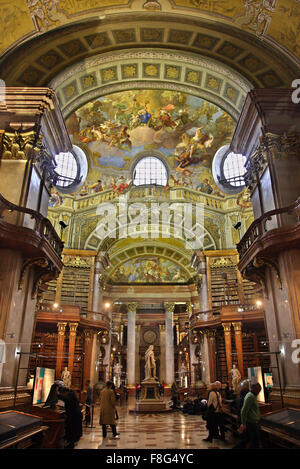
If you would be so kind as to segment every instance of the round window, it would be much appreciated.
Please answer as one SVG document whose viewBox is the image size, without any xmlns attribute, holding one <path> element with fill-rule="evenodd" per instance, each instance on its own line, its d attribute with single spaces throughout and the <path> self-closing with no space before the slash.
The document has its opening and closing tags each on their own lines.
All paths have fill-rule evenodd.
<svg viewBox="0 0 300 469">
<path fill-rule="evenodd" d="M 82 149 L 74 145 L 71 152 L 62 152 L 55 156 L 54 160 L 55 164 L 55 179 L 53 184 L 59 192 L 66 193 L 73 193 L 79 190 L 83 184 L 86 178 L 88 169 L 87 159 L 85 154 Z"/>
<path fill-rule="evenodd" d="M 230 151 L 229 145 L 225 145 L 218 150 L 215 155 L 212 166 L 213 177 L 217 186 L 224 192 L 228 194 L 235 194 L 241 192 L 245 187 L 245 183 L 244 176 L 246 172 L 245 164 L 246 162 L 246 157 L 242 155 Z"/>
</svg>

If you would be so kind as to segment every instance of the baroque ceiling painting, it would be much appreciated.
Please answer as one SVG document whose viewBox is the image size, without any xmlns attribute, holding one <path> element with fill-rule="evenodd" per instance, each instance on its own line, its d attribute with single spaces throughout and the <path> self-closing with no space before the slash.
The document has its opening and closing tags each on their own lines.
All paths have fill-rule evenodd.
<svg viewBox="0 0 300 469">
<path fill-rule="evenodd" d="M 157 257 L 150 257 L 146 258 L 142 258 L 132 259 L 126 262 L 117 268 L 110 277 L 110 281 L 113 283 L 185 283 L 187 280 L 187 275 L 180 266 L 168 260 Z"/>
<path fill-rule="evenodd" d="M 121 191 L 130 186 L 131 182 L 130 164 L 136 156 L 151 151 L 165 159 L 170 171 L 168 186 L 187 185 L 191 188 L 223 196 L 212 181 L 211 165 L 214 155 L 219 148 L 230 141 L 236 125 L 232 117 L 217 106 L 197 97 L 180 92 L 157 90 L 132 90 L 104 96 L 86 104 L 73 113 L 67 120 L 67 128 L 74 142 L 88 148 L 90 156 L 89 171 L 84 191 L 112 189 L 117 190 L 122 181 Z"/>
</svg>

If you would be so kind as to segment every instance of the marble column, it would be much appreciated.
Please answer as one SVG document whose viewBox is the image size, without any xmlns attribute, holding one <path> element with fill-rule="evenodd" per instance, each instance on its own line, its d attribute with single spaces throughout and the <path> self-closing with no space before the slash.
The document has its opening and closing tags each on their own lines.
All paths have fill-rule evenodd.
<svg viewBox="0 0 300 469">
<path fill-rule="evenodd" d="M 62 367 L 63 359 L 64 343 L 65 335 L 65 331 L 67 324 L 66 322 L 61 322 L 57 324 L 58 329 L 57 348 L 56 369 L 56 379 L 61 379 Z"/>
<path fill-rule="evenodd" d="M 105 355 L 103 359 L 103 366 L 105 371 L 105 375 L 104 380 L 105 382 L 109 380 L 110 378 L 110 366 L 111 348 L 111 335 L 109 334 L 108 338 L 108 342 L 105 346 L 104 344 Z"/>
<path fill-rule="evenodd" d="M 209 371 L 210 381 L 211 383 L 216 381 L 216 340 L 215 338 L 216 330 L 212 329 L 208 329 L 206 332 L 208 342 L 208 346 L 209 366 Z"/>
<path fill-rule="evenodd" d="M 135 380 L 136 382 L 140 382 L 141 378 L 140 377 L 140 359 L 139 355 L 140 337 L 140 331 L 141 327 L 140 325 L 136 325 L 136 329 L 135 346 L 136 351 L 135 356 Z"/>
<path fill-rule="evenodd" d="M 160 351 L 161 349 L 160 358 L 160 378 L 159 376 L 161 383 L 162 381 L 166 382 L 166 334 L 165 327 L 164 323 L 159 325 L 160 337 Z"/>
<path fill-rule="evenodd" d="M 136 325 L 136 313 L 137 305 L 136 301 L 131 303 L 127 303 L 128 316 L 127 335 L 127 374 L 128 386 L 131 387 L 135 386 L 136 379 L 135 378 L 135 361 L 136 335 L 135 331 Z"/>
<path fill-rule="evenodd" d="M 69 356 L 68 357 L 68 370 L 72 377 L 73 366 L 74 362 L 74 358 L 76 339 L 76 332 L 78 325 L 78 323 L 69 323 L 69 348 L 68 352 Z"/>
<path fill-rule="evenodd" d="M 232 324 L 234 328 L 235 336 L 235 340 L 237 356 L 237 367 L 241 374 L 241 376 L 243 379 L 244 373 L 243 350 L 242 339 L 242 323 L 240 322 L 233 322 Z"/>
<path fill-rule="evenodd" d="M 93 297 L 92 308 L 94 312 L 102 312 L 103 308 L 102 306 L 103 298 L 101 287 L 99 284 L 99 280 L 101 280 L 101 275 L 103 275 L 103 269 L 101 261 L 97 256 L 95 260 L 94 275 Z"/>
<path fill-rule="evenodd" d="M 230 372 L 232 368 L 232 353 L 231 332 L 231 323 L 222 323 L 222 324 L 224 331 L 225 346 L 226 358 L 227 370 L 228 382 L 231 383 L 231 376 Z"/>
<path fill-rule="evenodd" d="M 97 372 L 98 370 L 98 358 L 99 354 L 98 339 L 98 334 L 94 332 L 93 339 L 91 357 L 91 366 L 90 377 L 91 385 L 97 384 L 98 380 Z"/>
<path fill-rule="evenodd" d="M 202 312 L 208 311 L 210 309 L 209 302 L 209 289 L 207 277 L 207 273 L 206 258 L 204 254 L 203 253 L 199 253 L 197 254 L 198 262 L 197 267 L 197 271 L 199 278 L 198 285 L 199 307 L 200 307 L 199 311 Z"/>
<path fill-rule="evenodd" d="M 210 366 L 209 353 L 209 349 L 208 338 L 207 333 L 203 332 L 202 337 L 201 347 L 202 365 L 202 381 L 207 385 L 209 384 L 210 380 Z"/>
<path fill-rule="evenodd" d="M 83 381 L 83 387 L 85 390 L 87 380 L 90 380 L 91 368 L 91 360 L 92 354 L 93 338 L 94 334 L 93 330 L 89 329 L 84 329 L 84 360 Z"/>
<path fill-rule="evenodd" d="M 195 374 L 195 366 L 197 363 L 197 358 L 195 355 L 195 351 L 197 344 L 192 342 L 190 337 L 190 345 L 189 343 L 190 351 L 190 362 L 191 380 L 191 386 L 194 386 L 196 381 Z"/>
<path fill-rule="evenodd" d="M 166 353 L 166 385 L 171 386 L 175 379 L 174 374 L 174 341 L 173 322 L 173 318 L 175 303 L 171 303 L 167 302 L 168 303 L 164 303 L 165 309 L 165 335 L 166 349 L 165 347 Z"/>
</svg>

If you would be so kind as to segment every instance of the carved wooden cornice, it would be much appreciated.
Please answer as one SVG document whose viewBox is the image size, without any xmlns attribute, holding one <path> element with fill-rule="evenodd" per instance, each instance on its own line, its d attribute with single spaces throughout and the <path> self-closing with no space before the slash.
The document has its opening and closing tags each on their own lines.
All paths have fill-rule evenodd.
<svg viewBox="0 0 300 469">
<path fill-rule="evenodd" d="M 82 268 L 88 269 L 91 265 L 91 261 L 90 258 L 86 258 L 86 259 L 79 256 L 73 257 L 69 256 L 65 256 L 64 259 L 64 265 L 69 267 Z"/>
</svg>

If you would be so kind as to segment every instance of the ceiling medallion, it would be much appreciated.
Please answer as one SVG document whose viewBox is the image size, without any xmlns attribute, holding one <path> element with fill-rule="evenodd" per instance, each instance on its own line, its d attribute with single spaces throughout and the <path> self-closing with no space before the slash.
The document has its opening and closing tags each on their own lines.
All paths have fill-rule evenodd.
<svg viewBox="0 0 300 469">
<path fill-rule="evenodd" d="M 156 340 L 157 336 L 154 330 L 148 330 L 144 333 L 143 337 L 145 342 L 149 344 L 154 344 Z"/>
<path fill-rule="evenodd" d="M 145 10 L 154 11 L 159 11 L 161 10 L 161 6 L 159 2 L 155 0 L 146 0 L 146 1 L 143 6 L 143 7 Z"/>
</svg>

